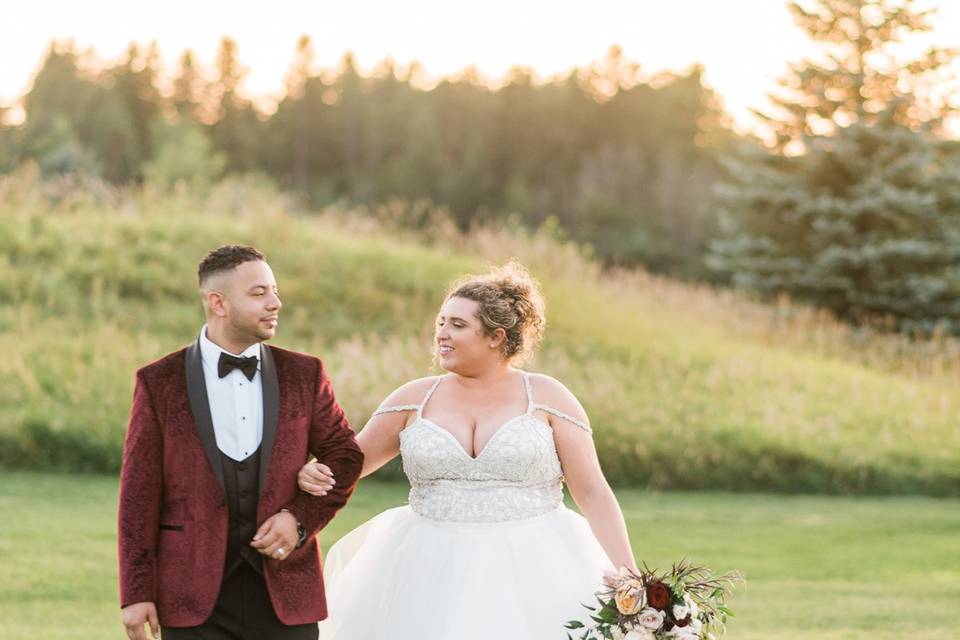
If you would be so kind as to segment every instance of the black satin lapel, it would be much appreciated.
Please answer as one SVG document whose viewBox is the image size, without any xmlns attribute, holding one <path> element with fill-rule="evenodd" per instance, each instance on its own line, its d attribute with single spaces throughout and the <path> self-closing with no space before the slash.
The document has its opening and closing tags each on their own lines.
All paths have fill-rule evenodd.
<svg viewBox="0 0 960 640">
<path fill-rule="evenodd" d="M 225 491 L 221 458 L 216 442 L 202 365 L 201 353 L 198 341 L 187 348 L 186 357 L 186 373 L 187 387 L 191 410 L 199 436 L 212 469 L 221 487 Z"/>
<path fill-rule="evenodd" d="M 261 495 L 265 488 L 278 424 L 279 404 L 279 383 L 275 365 L 270 347 L 261 343 L 261 362 L 263 425 L 260 460 L 259 479 Z"/>
</svg>

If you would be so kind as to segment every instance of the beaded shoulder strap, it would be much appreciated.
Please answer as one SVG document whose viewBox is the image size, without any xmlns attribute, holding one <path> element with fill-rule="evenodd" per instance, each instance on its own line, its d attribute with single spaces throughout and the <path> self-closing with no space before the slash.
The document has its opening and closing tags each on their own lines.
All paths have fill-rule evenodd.
<svg viewBox="0 0 960 640">
<path fill-rule="evenodd" d="M 527 401 L 527 413 L 529 414 L 533 412 L 535 406 L 533 400 L 532 389 L 529 378 L 529 372 L 523 372 L 522 377 L 526 393 Z"/>
<path fill-rule="evenodd" d="M 554 408 L 540 404 L 533 404 L 534 410 L 538 409 L 565 420 L 573 424 L 588 433 L 594 433 L 591 427 L 582 421 Z"/>
<path fill-rule="evenodd" d="M 440 376 L 433 384 L 420 404 L 397 405 L 389 406 L 380 406 L 372 415 L 374 416 L 387 413 L 409 411 L 417 411 L 418 417 L 422 415 L 423 407 L 432 395 L 444 376 Z"/>
<path fill-rule="evenodd" d="M 410 411 L 415 411 L 419 409 L 419 405 L 396 405 L 394 406 L 380 407 L 371 415 L 375 416 L 388 413 Z"/>
<path fill-rule="evenodd" d="M 540 404 L 533 402 L 532 390 L 529 379 L 529 374 L 525 372 L 523 376 L 528 399 L 528 413 L 532 414 L 535 410 L 542 410 L 548 413 L 571 423 L 588 433 L 594 432 L 586 423 L 563 412 L 547 405 Z"/>
</svg>

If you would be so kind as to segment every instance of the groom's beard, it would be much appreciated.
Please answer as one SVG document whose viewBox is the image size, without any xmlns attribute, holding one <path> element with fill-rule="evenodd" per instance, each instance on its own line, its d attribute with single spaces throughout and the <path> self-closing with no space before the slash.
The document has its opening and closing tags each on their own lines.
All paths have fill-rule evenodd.
<svg viewBox="0 0 960 640">
<path fill-rule="evenodd" d="M 269 340 L 275 335 L 275 327 L 269 327 L 266 323 L 262 323 L 259 317 L 253 320 L 237 321 L 231 318 L 230 327 L 236 341 L 246 343 L 261 342 Z"/>
</svg>

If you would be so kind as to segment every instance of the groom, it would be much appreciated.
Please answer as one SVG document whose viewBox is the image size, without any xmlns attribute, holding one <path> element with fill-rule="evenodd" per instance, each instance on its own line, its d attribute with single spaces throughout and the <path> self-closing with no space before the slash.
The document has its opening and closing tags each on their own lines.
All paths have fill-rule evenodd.
<svg viewBox="0 0 960 640">
<path fill-rule="evenodd" d="M 146 640 L 145 623 L 156 637 L 161 625 L 164 640 L 191 639 L 317 639 L 317 622 L 327 616 L 316 535 L 346 503 L 359 476 L 363 458 L 320 359 L 262 344 L 274 336 L 281 304 L 272 271 L 256 248 L 230 245 L 211 251 L 199 266 L 199 285 L 207 320 L 195 343 L 138 370 L 124 453 L 120 485 L 119 518 L 120 598 L 128 638 Z M 297 472 L 311 454 L 326 462 L 339 482 L 324 496 L 315 497 L 297 490 Z"/>
</svg>

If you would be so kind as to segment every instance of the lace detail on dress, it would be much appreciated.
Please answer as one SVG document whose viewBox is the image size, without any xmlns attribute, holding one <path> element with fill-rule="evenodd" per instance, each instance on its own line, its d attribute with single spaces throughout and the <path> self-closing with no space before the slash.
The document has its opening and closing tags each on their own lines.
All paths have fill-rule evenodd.
<svg viewBox="0 0 960 640">
<path fill-rule="evenodd" d="M 411 484 L 409 502 L 411 509 L 420 515 L 436 520 L 459 522 L 497 522 L 530 518 L 552 511 L 562 505 L 562 471 L 549 425 L 531 414 L 534 408 L 528 376 L 525 372 L 523 378 L 528 400 L 527 412 L 510 419 L 497 430 L 476 457 L 471 457 L 451 433 L 423 416 L 423 408 L 444 377 L 437 380 L 417 409 L 417 418 L 400 433 L 400 447 L 403 469 Z"/>
<path fill-rule="evenodd" d="M 505 423 L 495 434 L 476 458 L 469 456 L 452 434 L 423 418 L 418 418 L 401 432 L 401 453 L 404 471 L 410 482 L 409 504 L 416 513 L 435 520 L 463 522 L 496 522 L 534 517 L 558 508 L 562 502 L 562 474 L 550 428 L 541 421 L 528 415 L 521 415 Z"/>
</svg>

